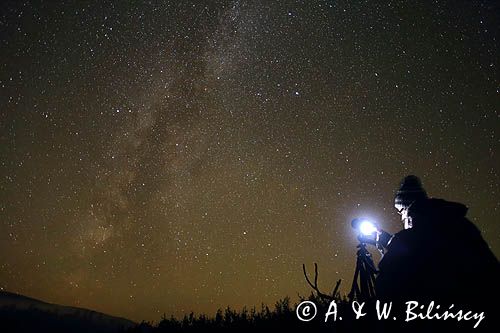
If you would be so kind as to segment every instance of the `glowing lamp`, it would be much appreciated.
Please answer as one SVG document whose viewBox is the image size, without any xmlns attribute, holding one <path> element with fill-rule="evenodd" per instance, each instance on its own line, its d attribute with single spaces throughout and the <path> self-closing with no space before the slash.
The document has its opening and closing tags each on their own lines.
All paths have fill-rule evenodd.
<svg viewBox="0 0 500 333">
<path fill-rule="evenodd" d="M 357 218 L 352 221 L 352 227 L 363 235 L 368 236 L 369 236 L 377 232 L 378 228 L 376 227 L 375 223 L 368 219 L 364 218 Z"/>
</svg>

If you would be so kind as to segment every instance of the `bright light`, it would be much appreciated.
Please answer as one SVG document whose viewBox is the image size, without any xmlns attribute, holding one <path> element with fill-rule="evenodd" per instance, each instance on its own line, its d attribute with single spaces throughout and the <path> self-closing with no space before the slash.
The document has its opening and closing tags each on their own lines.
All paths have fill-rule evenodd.
<svg viewBox="0 0 500 333">
<path fill-rule="evenodd" d="M 377 231 L 377 229 L 374 224 L 374 223 L 368 220 L 365 220 L 361 222 L 359 226 L 359 231 L 366 236 L 371 235 Z"/>
</svg>

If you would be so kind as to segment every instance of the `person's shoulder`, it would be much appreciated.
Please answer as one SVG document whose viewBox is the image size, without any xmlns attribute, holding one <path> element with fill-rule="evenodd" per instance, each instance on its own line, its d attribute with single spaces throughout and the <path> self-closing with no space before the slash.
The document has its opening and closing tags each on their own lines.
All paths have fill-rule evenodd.
<svg viewBox="0 0 500 333">
<path fill-rule="evenodd" d="M 413 211 L 419 215 L 439 217 L 465 217 L 468 210 L 467 206 L 461 203 L 446 200 L 438 198 L 427 198 L 415 202 L 410 209 L 410 216 Z"/>
</svg>

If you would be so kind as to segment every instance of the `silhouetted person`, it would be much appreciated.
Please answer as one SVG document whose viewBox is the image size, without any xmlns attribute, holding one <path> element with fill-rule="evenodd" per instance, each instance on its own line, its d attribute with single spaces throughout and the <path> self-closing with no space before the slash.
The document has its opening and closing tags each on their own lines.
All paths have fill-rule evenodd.
<svg viewBox="0 0 500 333">
<path fill-rule="evenodd" d="M 476 226 L 466 218 L 467 207 L 462 204 L 428 197 L 417 176 L 407 176 L 403 180 L 395 198 L 395 207 L 401 215 L 405 229 L 395 234 L 387 245 L 387 252 L 379 262 L 379 273 L 376 280 L 376 290 L 378 299 L 403 303 L 409 301 L 417 301 L 421 304 L 427 304 L 431 301 L 441 304 L 455 304 L 457 308 L 471 309 L 475 308 L 493 315 L 490 304 L 498 301 L 499 265 L 498 261 L 487 245 Z"/>
</svg>

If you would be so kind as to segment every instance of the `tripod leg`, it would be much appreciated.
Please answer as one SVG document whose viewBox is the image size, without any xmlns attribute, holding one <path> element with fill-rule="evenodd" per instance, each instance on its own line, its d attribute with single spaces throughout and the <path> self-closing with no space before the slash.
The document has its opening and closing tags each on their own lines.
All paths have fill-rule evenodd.
<svg viewBox="0 0 500 333">
<path fill-rule="evenodd" d="M 356 263 L 355 273 L 354 276 L 352 284 L 351 290 L 348 296 L 351 301 L 355 299 L 360 296 L 360 291 L 358 283 L 358 278 L 360 271 L 360 267 L 361 263 L 358 256 Z"/>
</svg>

